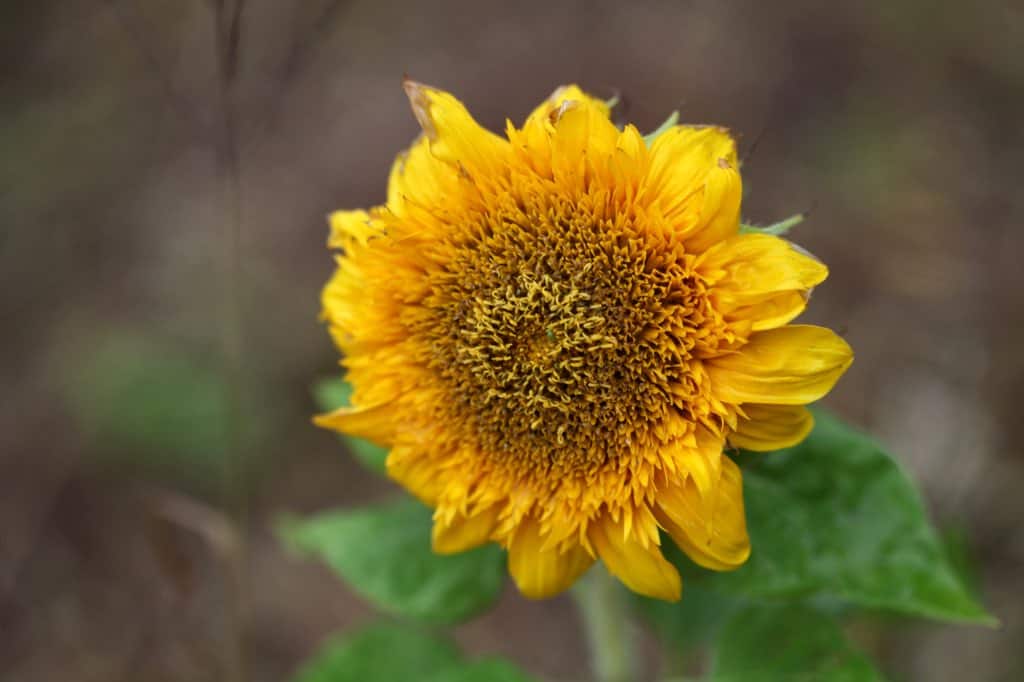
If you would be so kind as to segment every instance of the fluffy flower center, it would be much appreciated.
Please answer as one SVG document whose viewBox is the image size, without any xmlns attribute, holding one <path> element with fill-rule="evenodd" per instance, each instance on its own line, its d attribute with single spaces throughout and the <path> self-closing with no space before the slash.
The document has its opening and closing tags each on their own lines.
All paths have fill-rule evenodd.
<svg viewBox="0 0 1024 682">
<path fill-rule="evenodd" d="M 538 470 L 585 471 L 634 452 L 672 412 L 692 419 L 690 398 L 703 392 L 691 367 L 715 320 L 702 279 L 692 270 L 692 259 L 673 239 L 637 229 L 629 215 L 608 210 L 607 197 L 545 198 L 527 193 L 497 211 L 486 211 L 444 243 L 446 267 L 432 276 L 431 315 L 419 329 L 433 351 L 431 364 L 449 390 L 445 422 L 462 425 L 463 435 L 488 457 Z"/>
</svg>

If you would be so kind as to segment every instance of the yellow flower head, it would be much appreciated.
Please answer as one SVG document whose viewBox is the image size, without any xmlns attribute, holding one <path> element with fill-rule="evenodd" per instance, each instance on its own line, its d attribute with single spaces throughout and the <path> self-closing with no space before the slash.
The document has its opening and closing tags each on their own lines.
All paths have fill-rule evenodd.
<svg viewBox="0 0 1024 682">
<path fill-rule="evenodd" d="M 609 120 L 609 107 L 573 86 L 560 88 L 517 128 L 509 121 L 503 138 L 480 127 L 453 95 L 407 80 L 405 87 L 424 134 L 393 164 L 386 203 L 370 210 L 333 213 L 329 245 L 338 250 L 336 271 L 323 292 L 323 310 L 353 388 L 352 406 L 316 418 L 319 425 L 388 445 L 388 474 L 434 509 L 434 551 L 453 554 L 493 540 L 508 550 L 509 571 L 523 594 L 540 599 L 567 589 L 597 558 L 631 590 L 670 601 L 680 598 L 681 578 L 659 549 L 662 529 L 698 564 L 718 571 L 739 567 L 749 556 L 740 471 L 723 447 L 769 450 L 794 445 L 809 433 L 813 420 L 804 405 L 825 395 L 853 360 L 849 346 L 827 328 L 787 324 L 804 309 L 810 290 L 828 275 L 825 266 L 778 236 L 739 233 L 741 184 L 734 142 L 724 129 L 674 125 L 649 144 L 632 124 L 619 131 Z"/>
</svg>

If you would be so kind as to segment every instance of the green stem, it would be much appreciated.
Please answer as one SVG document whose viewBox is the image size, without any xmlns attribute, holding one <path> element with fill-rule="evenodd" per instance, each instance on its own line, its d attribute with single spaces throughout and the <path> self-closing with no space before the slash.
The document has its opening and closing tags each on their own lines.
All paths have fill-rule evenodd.
<svg viewBox="0 0 1024 682">
<path fill-rule="evenodd" d="M 580 581 L 573 591 L 590 651 L 592 669 L 597 682 L 629 682 L 634 678 L 633 641 L 626 592 L 599 562 Z"/>
</svg>

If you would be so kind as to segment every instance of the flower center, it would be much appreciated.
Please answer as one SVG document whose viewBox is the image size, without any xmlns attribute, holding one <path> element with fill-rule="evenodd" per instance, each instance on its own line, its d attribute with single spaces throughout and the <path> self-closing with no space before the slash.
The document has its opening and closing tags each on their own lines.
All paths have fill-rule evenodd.
<svg viewBox="0 0 1024 682">
<path fill-rule="evenodd" d="M 432 322 L 422 328 L 433 351 L 431 364 L 451 393 L 445 419 L 466 429 L 459 437 L 471 439 L 487 456 L 544 468 L 587 469 L 632 452 L 671 411 L 686 414 L 688 405 L 680 396 L 697 390 L 689 365 L 708 307 L 703 283 L 690 269 L 691 260 L 673 240 L 642 233 L 627 219 L 602 220 L 578 204 L 531 209 L 527 206 L 487 216 L 442 247 L 449 250 L 449 267 L 432 278 Z"/>
</svg>

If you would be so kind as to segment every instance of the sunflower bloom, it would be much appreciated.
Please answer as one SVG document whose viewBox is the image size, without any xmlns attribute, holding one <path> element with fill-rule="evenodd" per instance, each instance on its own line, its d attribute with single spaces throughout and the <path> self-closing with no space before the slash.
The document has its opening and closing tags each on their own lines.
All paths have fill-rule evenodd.
<svg viewBox="0 0 1024 682">
<path fill-rule="evenodd" d="M 503 137 L 481 128 L 453 95 L 408 80 L 404 85 L 424 134 L 392 166 L 385 205 L 331 215 L 329 246 L 337 251 L 337 269 L 323 292 L 323 313 L 353 388 L 352 406 L 316 418 L 318 425 L 385 444 L 388 474 L 434 510 L 433 550 L 453 554 L 492 541 L 507 549 L 509 571 L 523 595 L 542 599 L 566 589 L 598 559 L 626 586 L 641 594 L 672 601 L 681 597 L 681 577 L 659 548 L 664 531 L 694 562 L 714 570 L 731 570 L 743 564 L 749 554 L 740 469 L 723 451 L 727 446 L 763 451 L 794 445 L 808 434 L 814 421 L 804 405 L 825 396 L 852 361 L 851 348 L 828 328 L 788 324 L 804 309 L 811 289 L 826 278 L 827 267 L 779 237 L 739 232 L 741 185 L 734 141 L 722 128 L 673 126 L 648 143 L 634 126 L 614 127 L 606 104 L 572 86 L 560 88 L 517 128 L 509 121 Z"/>
</svg>

